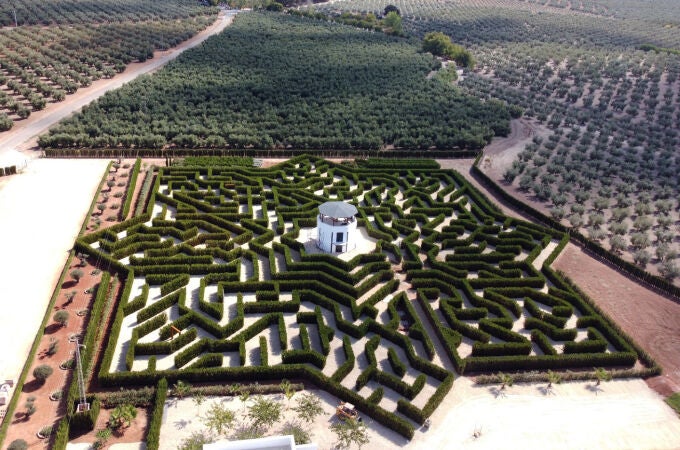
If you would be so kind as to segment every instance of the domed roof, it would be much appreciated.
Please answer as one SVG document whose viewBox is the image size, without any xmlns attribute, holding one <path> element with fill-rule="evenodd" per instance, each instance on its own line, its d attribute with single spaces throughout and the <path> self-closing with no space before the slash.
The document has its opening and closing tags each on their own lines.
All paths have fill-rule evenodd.
<svg viewBox="0 0 680 450">
<path fill-rule="evenodd" d="M 319 210 L 320 214 L 331 217 L 338 218 L 347 218 L 355 216 L 358 212 L 357 208 L 353 205 L 340 201 L 332 201 L 330 202 L 326 202 L 319 206 Z"/>
</svg>

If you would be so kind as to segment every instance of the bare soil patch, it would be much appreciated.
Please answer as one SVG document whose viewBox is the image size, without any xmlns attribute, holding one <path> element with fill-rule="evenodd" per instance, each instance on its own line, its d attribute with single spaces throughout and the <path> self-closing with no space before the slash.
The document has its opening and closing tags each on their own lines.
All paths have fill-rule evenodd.
<svg viewBox="0 0 680 450">
<path fill-rule="evenodd" d="M 628 334 L 655 358 L 664 370 L 664 374 L 656 379 L 650 380 L 650 385 L 664 395 L 674 392 L 680 391 L 680 304 L 643 287 L 607 265 L 600 262 L 573 244 L 569 244 L 556 260 L 553 267 L 564 272 L 585 292 Z"/>
</svg>

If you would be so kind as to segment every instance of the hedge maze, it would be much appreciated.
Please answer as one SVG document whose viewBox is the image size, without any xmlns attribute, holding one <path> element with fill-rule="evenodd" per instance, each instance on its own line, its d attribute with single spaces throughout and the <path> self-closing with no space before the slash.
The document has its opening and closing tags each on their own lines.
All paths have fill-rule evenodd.
<svg viewBox="0 0 680 450">
<path fill-rule="evenodd" d="M 227 382 L 304 379 L 355 405 L 364 413 L 407 437 L 436 409 L 453 385 L 454 373 L 633 366 L 638 358 L 630 343 L 548 267 L 567 241 L 563 234 L 504 216 L 454 171 L 440 169 L 434 161 L 365 161 L 337 164 L 304 155 L 269 169 L 231 166 L 160 168 L 146 213 L 108 229 L 81 238 L 76 246 L 127 277 L 98 374 L 101 385 L 150 384 L 158 379 Z M 371 250 L 351 253 L 342 258 L 316 252 L 313 241 L 319 204 L 331 199 L 352 202 L 359 210 L 358 225 Z"/>
</svg>

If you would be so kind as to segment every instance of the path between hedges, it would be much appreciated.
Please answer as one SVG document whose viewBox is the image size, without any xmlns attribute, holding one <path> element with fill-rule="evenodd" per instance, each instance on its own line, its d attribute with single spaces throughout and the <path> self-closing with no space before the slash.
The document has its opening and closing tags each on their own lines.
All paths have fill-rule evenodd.
<svg viewBox="0 0 680 450">
<path fill-rule="evenodd" d="M 585 252 L 578 246 L 570 242 L 552 265 L 552 268 L 561 270 L 595 301 L 602 310 L 611 318 L 662 366 L 664 374 L 647 380 L 648 385 L 662 395 L 667 396 L 674 392 L 680 392 L 680 304 L 637 283 L 637 282 Z M 480 184 L 470 172 L 474 159 L 459 159 L 457 160 L 438 160 L 442 168 L 455 169 L 479 190 L 496 203 L 505 215 L 531 221 L 529 217 L 515 210 Z"/>
<path fill-rule="evenodd" d="M 35 138 L 40 134 L 48 130 L 51 126 L 75 112 L 111 90 L 116 89 L 140 76 L 157 70 L 180 55 L 183 51 L 195 47 L 211 36 L 220 32 L 231 23 L 237 11 L 220 11 L 218 18 L 213 24 L 178 46 L 166 51 L 155 52 L 153 58 L 141 63 L 133 63 L 127 66 L 125 71 L 109 79 L 101 79 L 93 82 L 91 86 L 79 89 L 74 95 L 68 95 L 63 102 L 49 104 L 44 110 L 33 112 L 29 118 L 15 123 L 11 131 L 0 134 L 0 154 L 14 148 L 24 151 L 28 150 L 35 145 Z M 40 155 L 33 151 L 26 154 L 31 157 Z"/>
</svg>

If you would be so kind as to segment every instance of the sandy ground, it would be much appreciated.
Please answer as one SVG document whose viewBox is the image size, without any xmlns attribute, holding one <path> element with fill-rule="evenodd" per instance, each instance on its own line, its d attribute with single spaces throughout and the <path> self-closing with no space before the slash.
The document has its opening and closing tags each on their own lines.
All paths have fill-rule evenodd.
<svg viewBox="0 0 680 450">
<path fill-rule="evenodd" d="M 220 14 L 218 19 L 215 23 L 188 40 L 173 49 L 161 52 L 155 52 L 153 58 L 143 63 L 133 63 L 128 66 L 125 71 L 110 79 L 101 79 L 94 82 L 89 87 L 79 89 L 75 94 L 67 96 L 64 101 L 48 105 L 45 110 L 33 112 L 28 119 L 17 122 L 10 132 L 0 134 L 0 154 L 6 149 L 12 148 L 26 150 L 36 144 L 31 139 L 47 130 L 54 124 L 72 114 L 110 90 L 118 88 L 140 75 L 155 71 L 175 58 L 185 50 L 198 45 L 209 37 L 222 31 L 232 21 L 237 11 L 227 11 Z M 28 155 L 34 156 L 35 152 L 27 152 Z"/>
<path fill-rule="evenodd" d="M 545 384 L 535 385 L 522 384 L 507 388 L 505 395 L 497 395 L 498 386 L 475 386 L 468 378 L 458 378 L 445 401 L 433 415 L 430 429 L 418 429 L 410 442 L 369 419 L 365 419 L 370 431 L 371 442 L 363 448 L 448 449 L 571 449 L 586 448 L 609 449 L 680 449 L 680 420 L 664 402 L 640 380 L 620 380 L 602 384 L 598 391 L 592 382 L 580 382 L 555 385 L 551 393 L 546 393 Z M 167 401 L 161 433 L 160 450 L 176 449 L 180 441 L 192 433 L 206 430 L 202 417 L 213 402 L 220 402 L 235 412 L 241 424 L 245 423 L 245 409 L 238 397 L 210 398 L 199 407 L 190 399 Z M 311 390 L 322 399 L 323 413 L 311 427 L 312 440 L 322 449 L 332 449 L 336 439 L 329 426 L 336 420 L 333 416 L 337 402 L 336 398 L 322 391 Z M 286 421 L 294 419 L 294 412 L 287 410 L 281 422 L 273 427 L 270 434 L 279 433 Z M 286 409 L 287 401 L 282 395 L 274 396 Z M 482 433 L 477 439 L 472 436 L 475 431 Z M 291 401 L 291 406 L 295 404 L 298 393 Z"/>
<path fill-rule="evenodd" d="M 72 247 L 108 162 L 107 160 L 81 160 L 73 161 L 40 159 L 32 162 L 22 174 L 8 178 L 0 190 L 0 244 L 3 256 L 0 260 L 0 272 L 2 279 L 0 286 L 0 308 L 4 313 L 0 315 L 0 340 L 3 350 L 0 356 L 0 377 L 16 379 L 22 368 L 69 251 Z"/>
<path fill-rule="evenodd" d="M 553 263 L 553 268 L 562 270 L 585 292 L 628 334 L 636 340 L 664 369 L 663 375 L 649 381 L 657 390 L 665 395 L 680 391 L 680 304 L 645 288 L 609 266 L 602 263 L 585 252 L 579 247 L 570 243 Z"/>
</svg>

